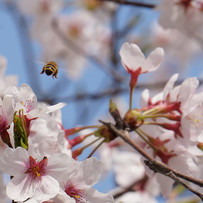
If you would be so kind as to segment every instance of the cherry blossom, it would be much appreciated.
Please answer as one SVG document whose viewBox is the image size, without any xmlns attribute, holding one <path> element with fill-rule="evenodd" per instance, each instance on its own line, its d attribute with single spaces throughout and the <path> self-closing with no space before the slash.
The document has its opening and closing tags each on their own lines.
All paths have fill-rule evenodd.
<svg viewBox="0 0 203 203">
<path fill-rule="evenodd" d="M 29 151 L 31 154 L 35 154 L 35 157 L 41 157 L 41 154 L 43 154 L 47 157 L 51 156 L 52 154 L 59 153 L 64 153 L 71 157 L 72 155 L 67 139 L 65 139 L 65 133 L 63 129 L 58 125 L 59 121 L 61 124 L 61 118 L 56 118 L 59 116 L 56 111 L 52 114 L 54 115 L 46 114 L 37 119 L 32 121 L 30 128 L 29 143 Z M 60 110 L 57 111 L 60 112 Z"/>
<path fill-rule="evenodd" d="M 58 11 L 62 8 L 63 4 L 63 0 L 34 0 L 31 2 L 29 2 L 25 0 L 20 0 L 19 2 L 18 0 L 18 5 L 21 12 L 26 14 L 30 14 L 34 16 L 41 15 L 43 16 L 48 14 L 49 15 L 54 13 Z"/>
<path fill-rule="evenodd" d="M 25 84 L 22 84 L 20 88 L 15 87 L 8 89 L 7 93 L 13 96 L 13 97 L 15 101 L 14 107 L 15 105 L 15 111 L 19 111 L 19 110 L 23 109 L 24 113 L 25 115 L 26 113 L 27 118 L 32 119 L 44 114 L 45 113 L 49 113 L 56 110 L 60 109 L 65 106 L 65 103 L 59 103 L 55 105 L 51 106 L 44 106 L 42 107 L 38 106 L 37 98 L 32 89 L 29 85 Z"/>
<path fill-rule="evenodd" d="M 39 82 L 36 95 L 28 84 L 17 85 L 17 76 L 5 76 L 7 64 L 6 58 L 0 55 L 0 195 L 2 202 L 53 203 L 154 203 L 158 202 L 157 197 L 161 195 L 171 202 L 179 195 L 175 187 L 176 183 L 180 184 L 198 196 L 203 200 L 202 178 L 203 174 L 203 91 L 197 87 L 201 84 L 195 76 L 184 79 L 183 70 L 191 65 L 193 69 L 199 66 L 199 61 L 191 61 L 196 57 L 201 60 L 203 36 L 203 0 L 166 0 L 151 2 L 104 0 L 17 0 L 4 0 L 2 8 L 8 10 L 13 18 L 12 24 L 16 23 L 19 33 L 20 41 L 26 50 L 23 52 L 27 65 L 37 61 L 44 63 L 55 61 L 58 65 L 61 76 L 58 80 L 51 80 L 50 86 L 42 80 L 46 75 L 36 80 L 30 76 L 31 82 Z M 88 108 L 82 102 L 76 112 L 64 115 L 69 117 L 70 123 L 63 123 L 61 110 L 66 104 L 58 101 L 63 101 L 87 99 L 95 100 L 121 94 L 126 99 L 126 82 L 125 71 L 130 75 L 129 84 L 129 105 L 125 109 L 125 104 L 118 102 L 115 97 L 109 101 L 108 116 L 97 118 L 94 124 L 89 124 Z M 104 178 L 108 174 L 118 187 L 106 194 L 96 189 L 99 180 Z M 169 74 L 173 74 L 161 91 L 159 80 L 166 80 Z M 144 90 L 141 96 L 140 105 L 137 99 L 143 86 L 150 84 L 149 89 Z M 81 77 L 88 67 L 97 69 L 86 73 L 88 83 Z M 140 74 L 145 74 L 141 85 L 134 91 Z M 103 109 L 100 104 L 94 104 L 90 110 L 95 113 L 94 108 Z M 68 79 L 72 80 L 81 79 L 82 85 L 76 81 L 70 85 Z M 149 22 L 155 19 L 156 23 L 151 30 Z M 79 123 L 72 119 L 72 115 L 80 118 Z M 130 14 L 133 5 L 138 12 Z M 147 75 L 152 78 L 152 83 L 147 83 Z M 4 174 L 8 175 L 7 184 L 3 180 Z M 91 89 L 88 95 L 83 95 L 83 91 Z M 153 16 L 149 12 L 145 18 L 145 10 L 153 12 Z M 184 202 L 196 202 L 199 200 L 191 199 Z M 18 63 L 14 63 L 16 70 L 20 74 L 18 70 Z M 57 103 L 52 106 L 43 102 Z M 147 19 L 144 27 L 139 25 Z M 37 55 L 35 51 L 41 50 L 41 55 Z M 81 126 L 83 120 L 89 125 Z M 96 82 L 102 89 L 98 91 Z M 124 42 L 127 38 L 132 42 Z M 6 55 L 8 50 L 2 49 Z M 91 76 L 99 76 L 98 80 Z M 32 70 L 26 72 L 32 75 Z M 180 74 L 182 82 L 178 80 Z M 192 66 L 189 62 L 195 62 Z M 91 86 L 90 81 L 95 83 Z"/>
<path fill-rule="evenodd" d="M 0 166 L 0 170 L 12 176 L 13 177 L 6 187 L 7 196 L 16 201 L 23 201 L 29 198 L 32 198 L 36 200 L 45 201 L 57 195 L 60 189 L 58 180 L 61 180 L 65 174 L 70 176 L 74 171 L 74 170 L 77 165 L 75 161 L 71 158 L 64 154 L 55 154 L 48 158 L 46 157 L 39 161 L 29 155 L 29 152 L 23 148 L 19 147 L 15 149 L 6 149 L 3 155 L 0 160 L 1 164 Z"/>
<path fill-rule="evenodd" d="M 2 102 L 1 98 L 0 101 L 0 122 L 1 120 L 0 125 L 0 133 L 1 133 L 5 130 L 7 130 L 13 119 L 14 111 L 13 101 L 12 96 L 8 95 L 5 95 Z"/>
<path fill-rule="evenodd" d="M 116 199 L 115 203 L 121 203 L 119 202 L 128 203 L 126 202 L 135 203 L 144 203 L 148 202 L 149 203 L 157 203 L 157 200 L 148 194 L 144 192 L 128 192 L 126 193 L 117 199 Z"/>
<path fill-rule="evenodd" d="M 75 0 L 74 4 L 80 7 L 80 9 L 85 10 L 92 14 L 92 16 L 95 16 L 93 17 L 98 19 L 97 20 L 101 23 L 106 23 L 111 18 L 111 14 L 116 10 L 118 6 L 112 2 L 103 2 L 96 0 L 82 0 L 84 1 L 79 0 Z"/>
<path fill-rule="evenodd" d="M 110 195 L 101 193 L 91 187 L 98 182 L 101 176 L 102 168 L 102 166 L 100 162 L 95 159 L 97 158 L 91 158 L 85 160 L 80 163 L 75 172 L 73 175 L 67 178 L 61 182 L 61 185 L 63 190 L 59 194 L 54 200 L 58 202 L 59 200 L 63 199 L 64 202 L 75 202 L 79 203 L 86 202 L 93 202 L 104 203 L 102 202 L 110 203 L 114 202 L 112 196 Z"/>
<path fill-rule="evenodd" d="M 146 58 L 138 46 L 135 44 L 124 43 L 121 48 L 119 53 L 120 53 L 122 63 L 125 69 L 131 76 L 130 83 L 129 82 L 130 90 L 130 110 L 132 106 L 132 96 L 133 90 L 137 82 L 138 78 L 141 73 L 146 73 L 152 71 L 154 71 L 158 69 L 161 63 L 163 58 L 164 52 L 162 48 L 157 48 Z"/>
<path fill-rule="evenodd" d="M 164 52 L 162 48 L 157 48 L 146 58 L 138 46 L 135 44 L 124 43 L 121 48 L 120 51 L 121 60 L 123 65 L 127 72 L 131 74 L 131 79 L 130 84 L 135 85 L 137 81 L 138 76 L 142 73 L 144 73 L 157 70 L 159 67 L 163 58 Z"/>
<path fill-rule="evenodd" d="M 7 203 L 5 202 L 9 202 L 8 199 L 7 194 L 6 196 L 5 183 L 3 179 L 3 174 L 0 174 L 0 193 L 1 201 Z"/>
<path fill-rule="evenodd" d="M 140 156 L 137 154 L 133 152 L 127 152 L 129 151 L 124 152 L 120 152 L 118 151 L 113 153 L 114 158 L 113 159 L 114 163 L 113 167 L 114 167 L 116 181 L 120 186 L 125 187 L 129 186 L 130 185 L 143 178 L 145 174 L 145 170 L 143 164 L 141 163 Z"/>
<path fill-rule="evenodd" d="M 201 29 L 202 25 L 203 13 L 200 6 L 198 5 L 202 4 L 195 0 L 173 0 L 169 1 L 167 0 L 163 0 L 157 7 L 157 9 L 161 11 L 161 14 L 159 20 L 160 24 L 165 28 L 175 28 L 183 32 L 183 33 L 193 37 L 201 41 L 201 39 L 200 34 L 202 30 Z M 190 26 L 187 25 L 190 24 Z"/>
<path fill-rule="evenodd" d="M 10 134 L 9 136 L 8 129 L 9 129 L 14 117 L 14 110 L 13 99 L 11 95 L 5 95 L 3 98 L 3 102 L 1 98 L 0 99 L 0 134 L 2 141 L 10 147 L 12 146 L 10 139 Z"/>
<path fill-rule="evenodd" d="M 6 70 L 7 65 L 7 61 L 5 57 L 0 55 L 0 79 L 1 77 L 0 82 L 0 95 L 3 96 L 4 96 L 8 88 L 13 87 L 11 86 L 16 86 L 18 81 L 17 76 L 13 75 L 4 76 L 6 75 L 4 75 Z"/>
<path fill-rule="evenodd" d="M 159 74 L 155 73 L 153 73 L 152 79 L 160 77 L 160 73 L 161 74 L 161 78 L 168 80 L 168 75 L 173 75 L 175 71 L 180 73 L 184 71 L 188 68 L 189 64 L 189 61 L 194 59 L 195 56 L 201 53 L 201 45 L 198 41 L 183 34 L 183 33 L 176 29 L 171 29 L 169 28 L 165 29 L 156 22 L 157 23 L 153 23 L 151 31 L 152 31 L 152 35 L 150 40 L 150 44 L 154 47 L 160 46 L 164 49 L 165 55 L 164 59 L 159 70 Z M 181 48 L 185 52 L 180 52 Z"/>
<path fill-rule="evenodd" d="M 148 135 L 148 142 L 150 146 L 146 145 L 145 148 L 149 154 L 160 160 L 166 164 L 170 167 L 185 174 L 189 175 L 194 174 L 195 177 L 200 177 L 201 171 L 197 164 L 198 156 L 202 156 L 202 151 L 198 148 L 197 143 L 198 137 L 201 133 L 201 127 L 195 131 L 193 120 L 197 125 L 199 121 L 198 117 L 193 117 L 197 119 L 192 119 L 192 115 L 195 115 L 201 105 L 202 101 L 202 95 L 195 95 L 195 92 L 198 85 L 198 80 L 195 78 L 188 78 L 184 81 L 178 86 L 174 86 L 176 79 L 177 81 L 178 75 L 176 74 L 171 77 L 171 78 L 165 87 L 163 91 L 152 98 L 149 97 L 148 91 L 144 91 L 142 99 L 142 106 L 145 110 L 145 105 L 151 108 L 155 107 L 159 112 L 160 115 L 162 111 L 166 113 L 173 111 L 174 122 L 171 116 L 171 120 L 166 120 L 167 116 L 164 118 L 156 117 L 156 123 L 160 123 L 159 126 L 155 125 L 143 126 L 141 127 L 144 132 Z M 157 180 L 161 187 L 162 194 L 166 197 L 170 194 L 174 181 L 160 174 L 157 174 Z M 199 114 L 201 115 L 201 111 L 199 110 Z M 166 124 L 168 122 L 168 128 Z M 195 140 L 194 136 L 197 136 Z M 165 123 L 164 125 L 160 124 Z"/>
</svg>

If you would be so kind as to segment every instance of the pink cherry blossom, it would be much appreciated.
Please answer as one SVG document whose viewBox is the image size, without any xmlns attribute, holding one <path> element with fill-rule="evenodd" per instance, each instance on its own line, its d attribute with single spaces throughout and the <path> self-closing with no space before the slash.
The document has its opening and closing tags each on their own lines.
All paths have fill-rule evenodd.
<svg viewBox="0 0 203 203">
<path fill-rule="evenodd" d="M 34 0 L 31 2 L 29 2 L 25 0 L 21 0 L 19 1 L 18 2 L 18 6 L 22 13 L 29 14 L 35 16 L 43 15 L 42 16 L 49 14 L 47 15 L 49 15 L 54 13 L 58 11 L 63 5 L 63 0 Z"/>
<path fill-rule="evenodd" d="M 26 84 L 22 84 L 20 88 L 19 89 L 16 87 L 11 88 L 7 91 L 8 93 L 8 94 L 12 95 L 15 101 L 15 111 L 23 110 L 24 115 L 30 120 L 38 117 L 43 114 L 52 112 L 62 108 L 67 104 L 63 103 L 59 103 L 55 105 L 49 106 L 43 106 L 43 107 L 39 105 L 38 104 L 37 98 L 35 94 L 30 86 Z"/>
<path fill-rule="evenodd" d="M 3 96 L 4 96 L 8 88 L 12 87 L 13 86 L 17 85 L 18 81 L 17 76 L 13 75 L 4 76 L 6 75 L 4 75 L 6 70 L 7 62 L 6 58 L 5 57 L 0 55 L 0 95 Z"/>
<path fill-rule="evenodd" d="M 141 192 L 137 191 L 139 192 L 128 192 L 123 195 L 117 199 L 116 199 L 115 203 L 121 203 L 121 202 L 125 203 L 129 202 L 128 203 L 132 202 L 131 203 L 157 203 L 157 200 L 152 196 L 145 192 Z"/>
<path fill-rule="evenodd" d="M 203 20 L 203 13 L 201 7 L 202 3 L 197 0 L 173 0 L 167 1 L 169 0 L 163 0 L 157 7 L 157 9 L 161 11 L 161 14 L 159 20 L 160 24 L 165 28 L 173 28 L 177 29 L 181 31 L 185 34 L 193 37 L 201 42 L 202 38 L 201 34 L 202 30 L 201 31 L 203 24 L 202 18 Z"/>
<path fill-rule="evenodd" d="M 41 201 L 45 201 L 56 196 L 60 189 L 58 180 L 61 180 L 65 174 L 70 176 L 74 171 L 77 164 L 73 159 L 64 154 L 55 154 L 50 157 L 49 158 L 45 157 L 39 161 L 29 155 L 29 152 L 23 148 L 19 147 L 15 149 L 7 148 L 4 153 L 0 160 L 0 170 L 8 174 L 13 177 L 6 187 L 6 190 L 8 197 L 16 201 L 23 201 L 29 198 Z"/>
<path fill-rule="evenodd" d="M 14 113 L 14 109 L 12 101 L 13 101 L 12 96 L 8 95 L 5 95 L 2 102 L 1 98 L 0 101 L 0 132 L 1 134 L 4 130 L 8 130 L 7 129 L 11 123 L 13 119 Z"/>
<path fill-rule="evenodd" d="M 115 174 L 116 181 L 120 186 L 125 187 L 126 187 L 143 178 L 145 174 L 145 170 L 143 164 L 142 164 L 140 159 L 140 155 L 137 154 L 133 152 L 123 151 L 115 151 L 113 155 L 114 160 L 114 164 L 113 166 Z"/>
<path fill-rule="evenodd" d="M 33 153 L 37 155 L 38 158 L 42 154 L 43 154 L 47 157 L 48 157 L 55 153 L 64 153 L 71 157 L 71 150 L 70 150 L 68 141 L 65 138 L 65 132 L 59 127 L 58 122 L 62 123 L 61 122 L 57 117 L 55 111 L 53 116 L 49 115 L 51 114 L 46 114 L 37 119 L 33 120 L 31 124 L 30 130 L 29 141 L 29 152 Z"/>
<path fill-rule="evenodd" d="M 121 60 L 123 65 L 127 72 L 131 74 L 131 82 L 130 82 L 133 86 L 136 84 L 138 76 L 142 73 L 144 73 L 157 70 L 159 67 L 162 61 L 164 54 L 164 52 L 162 48 L 157 48 L 146 58 L 138 46 L 135 44 L 124 43 L 121 48 L 120 51 Z"/>
<path fill-rule="evenodd" d="M 61 181 L 61 186 L 63 190 L 53 199 L 57 202 L 61 202 L 59 200 L 63 199 L 63 202 L 68 201 L 66 202 L 86 203 L 91 202 L 104 203 L 114 203 L 113 199 L 111 195 L 101 193 L 91 187 L 98 182 L 101 176 L 102 171 L 102 167 L 101 162 L 96 160 L 96 158 L 90 158 L 85 160 L 80 163 L 72 176 L 67 176 L 66 180 Z"/>
</svg>

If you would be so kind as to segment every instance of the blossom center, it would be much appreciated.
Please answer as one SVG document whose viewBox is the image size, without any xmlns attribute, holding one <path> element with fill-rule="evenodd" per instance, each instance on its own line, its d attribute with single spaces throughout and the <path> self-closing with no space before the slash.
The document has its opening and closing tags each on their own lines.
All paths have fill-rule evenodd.
<svg viewBox="0 0 203 203">
<path fill-rule="evenodd" d="M 191 2 L 194 0 L 180 0 L 175 4 L 182 6 L 185 10 L 186 12 L 187 10 L 191 5 Z"/>
<path fill-rule="evenodd" d="M 66 194 L 75 199 L 76 203 L 85 203 L 86 201 L 86 199 L 84 197 L 85 195 L 81 189 L 79 189 L 72 184 L 70 183 L 69 182 L 66 186 L 65 193 L 66 191 Z"/>
<path fill-rule="evenodd" d="M 46 168 L 48 161 L 48 159 L 46 157 L 42 160 L 39 162 L 37 162 L 31 155 L 30 157 L 30 163 L 29 163 L 30 165 L 28 169 L 25 173 L 29 173 L 30 176 L 32 176 L 32 178 L 36 180 L 37 179 L 44 175 L 46 172 Z"/>
<path fill-rule="evenodd" d="M 21 104 L 25 107 L 26 111 L 26 113 L 28 113 L 32 110 L 34 109 L 34 101 L 30 100 L 26 100 L 25 103 L 22 101 L 21 100 Z"/>
<path fill-rule="evenodd" d="M 194 127 L 199 127 L 203 126 L 203 118 L 202 114 L 195 112 L 197 113 L 192 113 L 186 116 L 186 119 L 190 121 Z"/>
</svg>

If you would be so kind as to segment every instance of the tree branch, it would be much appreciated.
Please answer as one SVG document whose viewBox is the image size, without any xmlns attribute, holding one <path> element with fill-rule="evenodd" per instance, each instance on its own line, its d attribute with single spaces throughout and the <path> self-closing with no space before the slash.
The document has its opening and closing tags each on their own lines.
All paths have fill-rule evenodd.
<svg viewBox="0 0 203 203">
<path fill-rule="evenodd" d="M 53 97 L 53 100 L 54 102 L 59 101 L 70 102 L 74 102 L 84 100 L 94 100 L 101 99 L 107 97 L 117 96 L 119 94 L 123 94 L 129 91 L 129 87 L 119 87 L 117 88 L 111 88 L 98 92 L 98 91 L 94 93 L 86 92 L 78 94 L 72 95 L 66 97 L 54 99 Z M 163 88 L 167 82 L 168 81 L 162 81 L 164 82 L 148 83 L 137 84 L 135 90 L 135 91 L 139 89 L 140 90 L 147 89 L 152 90 L 163 89 Z M 199 84 L 201 85 L 203 84 L 203 80 L 201 77 L 199 80 Z M 178 86 L 180 84 L 184 81 L 182 80 L 178 80 L 177 83 Z"/>
<path fill-rule="evenodd" d="M 141 186 L 144 182 L 144 185 L 148 179 L 149 178 L 145 175 L 141 180 L 136 181 L 133 183 L 126 187 L 118 187 L 111 191 L 110 192 L 110 193 L 113 197 L 115 199 L 119 198 L 121 196 L 126 193 L 130 191 L 134 191 L 138 190 L 140 184 Z"/>
<path fill-rule="evenodd" d="M 127 5 L 138 7 L 149 8 L 155 8 L 156 5 L 145 3 L 131 1 L 125 0 L 101 0 L 99 1 L 113 2 L 118 4 Z"/>
<path fill-rule="evenodd" d="M 192 177 L 185 175 L 170 168 L 164 164 L 156 160 L 151 157 L 142 149 L 132 141 L 126 131 L 122 130 L 118 130 L 113 124 L 100 121 L 101 122 L 105 125 L 117 136 L 121 138 L 127 143 L 134 149 L 143 156 L 146 160 L 144 161 L 147 166 L 156 173 L 159 173 L 168 177 L 169 177 L 175 181 L 176 181 L 181 184 L 189 190 L 201 198 L 202 201 L 203 199 L 203 195 L 193 189 L 181 180 L 178 178 L 181 178 L 197 185 L 201 187 L 203 187 L 203 182 L 202 180 L 198 180 Z"/>
</svg>

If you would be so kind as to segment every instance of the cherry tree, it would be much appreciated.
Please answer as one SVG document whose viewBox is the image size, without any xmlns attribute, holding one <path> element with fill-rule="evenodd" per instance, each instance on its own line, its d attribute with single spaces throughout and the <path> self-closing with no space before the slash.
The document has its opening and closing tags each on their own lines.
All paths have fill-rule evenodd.
<svg viewBox="0 0 203 203">
<path fill-rule="evenodd" d="M 20 71 L 18 75 L 6 75 L 5 73 L 9 66 L 8 56 L 0 52 L 0 136 L 0 196 L 2 202 L 55 203 L 146 203 L 157 203 L 161 197 L 166 202 L 203 202 L 203 113 L 202 108 L 203 98 L 201 73 L 203 38 L 203 0 L 163 0 L 159 1 L 107 0 L 2 0 L 0 6 L 11 18 L 19 35 L 19 40 L 25 66 L 23 72 L 27 72 L 27 78 L 23 77 L 18 64 L 14 67 Z M 108 176 L 109 172 L 113 173 L 107 182 L 115 182 L 114 187 L 107 191 L 102 183 Z M 18 79 L 23 82 L 19 84 Z"/>
</svg>

